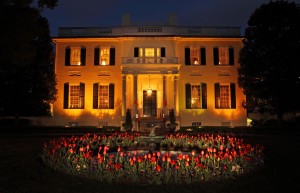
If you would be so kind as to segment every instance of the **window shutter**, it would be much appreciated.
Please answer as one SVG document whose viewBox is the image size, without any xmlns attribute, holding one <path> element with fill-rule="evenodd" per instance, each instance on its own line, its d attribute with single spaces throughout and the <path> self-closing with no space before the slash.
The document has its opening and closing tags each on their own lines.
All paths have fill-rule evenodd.
<svg viewBox="0 0 300 193">
<path fill-rule="evenodd" d="M 62 108 L 67 109 L 69 108 L 69 83 L 64 83 L 64 103 L 63 101 L 64 107 Z"/>
<path fill-rule="evenodd" d="M 219 65 L 219 52 L 218 48 L 213 48 L 214 63 L 214 65 Z"/>
<path fill-rule="evenodd" d="M 185 48 L 185 65 L 191 65 L 190 56 L 190 48 Z"/>
<path fill-rule="evenodd" d="M 114 109 L 114 84 L 109 84 L 109 109 Z"/>
<path fill-rule="evenodd" d="M 220 84 L 219 83 L 215 83 L 214 88 L 215 86 L 215 108 L 219 108 L 220 93 Z"/>
<path fill-rule="evenodd" d="M 80 66 L 81 64 L 81 66 L 85 66 L 86 62 L 86 49 L 85 48 L 81 48 L 80 58 L 81 62 Z"/>
<path fill-rule="evenodd" d="M 161 47 L 161 57 L 166 57 L 166 51 L 165 47 Z"/>
<path fill-rule="evenodd" d="M 80 87 L 79 100 L 79 108 L 85 109 L 84 108 L 84 102 L 85 88 L 85 84 L 84 83 L 80 83 Z"/>
<path fill-rule="evenodd" d="M 66 48 L 65 53 L 65 66 L 70 66 L 70 57 L 71 49 L 70 48 Z"/>
<path fill-rule="evenodd" d="M 99 65 L 100 61 L 100 56 L 99 58 L 100 53 L 100 49 L 99 48 L 95 48 L 94 51 L 94 65 Z"/>
<path fill-rule="evenodd" d="M 110 48 L 110 65 L 115 65 L 115 48 Z"/>
<path fill-rule="evenodd" d="M 202 47 L 200 50 L 201 61 L 201 65 L 206 65 L 206 48 Z"/>
<path fill-rule="evenodd" d="M 229 50 L 229 65 L 234 65 L 234 50 L 231 46 L 231 48 L 229 48 L 228 52 Z"/>
<path fill-rule="evenodd" d="M 185 86 L 186 94 L 186 109 L 191 109 L 191 85 L 190 84 L 186 84 Z"/>
<path fill-rule="evenodd" d="M 202 108 L 205 109 L 207 108 L 207 88 L 206 83 L 201 83 L 201 85 L 202 93 L 201 91 L 202 97 L 201 95 L 202 101 Z"/>
<path fill-rule="evenodd" d="M 230 83 L 230 87 L 231 99 L 231 108 L 234 109 L 236 108 L 236 94 L 235 87 L 235 83 Z"/>
<path fill-rule="evenodd" d="M 134 57 L 139 57 L 139 49 L 140 48 L 136 47 L 134 49 Z"/>
<path fill-rule="evenodd" d="M 99 88 L 99 84 L 98 83 L 94 83 L 93 86 L 93 109 L 98 109 L 99 108 L 98 103 L 98 94 L 99 96 L 98 92 Z"/>
</svg>

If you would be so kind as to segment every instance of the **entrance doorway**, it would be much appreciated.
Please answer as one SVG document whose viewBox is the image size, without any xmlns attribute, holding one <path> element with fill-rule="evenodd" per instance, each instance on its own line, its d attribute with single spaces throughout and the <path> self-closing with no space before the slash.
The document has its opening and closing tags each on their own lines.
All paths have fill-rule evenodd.
<svg viewBox="0 0 300 193">
<path fill-rule="evenodd" d="M 156 90 L 152 90 L 152 92 L 151 93 L 147 93 L 147 90 L 143 90 L 143 115 L 147 117 L 156 117 L 157 115 L 157 105 L 156 94 L 157 94 Z"/>
</svg>

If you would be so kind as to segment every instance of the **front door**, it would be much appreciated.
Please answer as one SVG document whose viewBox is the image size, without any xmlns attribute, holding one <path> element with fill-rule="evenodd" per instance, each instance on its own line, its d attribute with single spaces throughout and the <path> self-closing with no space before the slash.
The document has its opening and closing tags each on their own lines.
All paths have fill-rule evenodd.
<svg viewBox="0 0 300 193">
<path fill-rule="evenodd" d="M 157 105 L 156 94 L 156 90 L 152 90 L 151 94 L 147 93 L 147 90 L 144 90 L 143 93 L 143 112 L 144 116 L 151 117 L 156 117 L 157 115 Z"/>
</svg>

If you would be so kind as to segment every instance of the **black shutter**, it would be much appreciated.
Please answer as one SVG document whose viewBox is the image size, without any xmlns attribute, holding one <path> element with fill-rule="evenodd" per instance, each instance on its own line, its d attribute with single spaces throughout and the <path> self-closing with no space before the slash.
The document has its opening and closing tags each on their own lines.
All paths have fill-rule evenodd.
<svg viewBox="0 0 300 193">
<path fill-rule="evenodd" d="M 70 59 L 71 49 L 70 48 L 66 48 L 65 53 L 65 66 L 70 66 Z"/>
<path fill-rule="evenodd" d="M 206 65 L 206 48 L 202 47 L 200 50 L 201 60 L 201 65 Z"/>
<path fill-rule="evenodd" d="M 235 83 L 230 83 L 230 87 L 231 99 L 231 108 L 234 109 L 236 108 L 236 96 Z"/>
<path fill-rule="evenodd" d="M 98 109 L 99 108 L 98 103 L 98 96 L 99 84 L 98 83 L 94 83 L 93 86 L 93 109 Z"/>
<path fill-rule="evenodd" d="M 139 57 L 139 49 L 140 48 L 136 47 L 134 49 L 134 57 Z"/>
<path fill-rule="evenodd" d="M 185 48 L 185 65 L 191 65 L 190 56 L 190 48 Z"/>
<path fill-rule="evenodd" d="M 115 65 L 115 48 L 110 48 L 110 65 Z"/>
<path fill-rule="evenodd" d="M 114 84 L 109 84 L 109 109 L 114 109 Z"/>
<path fill-rule="evenodd" d="M 202 97 L 202 108 L 205 109 L 207 108 L 207 88 L 206 83 L 201 83 L 201 85 L 202 93 L 201 91 Z"/>
<path fill-rule="evenodd" d="M 219 52 L 218 48 L 213 48 L 213 53 L 214 61 L 214 65 L 219 65 Z"/>
<path fill-rule="evenodd" d="M 84 66 L 85 66 L 86 62 L 86 49 L 85 48 L 81 48 L 81 57 L 80 55 L 81 64 L 79 65 Z"/>
<path fill-rule="evenodd" d="M 69 105 L 69 83 L 65 83 L 64 86 L 64 100 L 63 104 L 64 104 L 63 108 L 66 109 L 70 108 L 69 107 L 68 103 Z"/>
<path fill-rule="evenodd" d="M 161 47 L 161 57 L 166 57 L 166 51 L 165 47 Z"/>
<path fill-rule="evenodd" d="M 215 86 L 215 108 L 220 108 L 219 104 L 220 96 L 220 84 L 219 83 L 215 83 L 214 88 Z"/>
<path fill-rule="evenodd" d="M 228 52 L 229 50 L 229 65 L 234 65 L 234 50 L 231 46 L 231 48 L 229 48 Z"/>
<path fill-rule="evenodd" d="M 94 65 L 99 65 L 100 61 L 100 56 L 99 58 L 100 54 L 100 49 L 99 48 L 95 48 L 94 51 Z"/>
<path fill-rule="evenodd" d="M 185 86 L 186 96 L 186 109 L 191 109 L 191 85 L 190 84 L 186 84 Z"/>
<path fill-rule="evenodd" d="M 80 87 L 79 100 L 79 108 L 84 109 L 84 103 L 85 89 L 85 84 L 84 83 L 80 83 Z"/>
</svg>

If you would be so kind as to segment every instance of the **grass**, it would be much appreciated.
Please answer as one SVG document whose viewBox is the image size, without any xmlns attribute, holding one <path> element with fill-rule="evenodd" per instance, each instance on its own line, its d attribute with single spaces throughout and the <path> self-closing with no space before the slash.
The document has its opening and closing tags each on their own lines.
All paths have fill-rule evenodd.
<svg viewBox="0 0 300 193">
<path fill-rule="evenodd" d="M 240 130 L 230 130 L 231 134 L 235 134 L 241 136 L 247 141 L 251 143 L 257 143 L 265 145 L 266 154 L 265 167 L 255 173 L 232 180 L 216 182 L 210 182 L 187 185 L 163 185 L 159 186 L 147 185 L 110 185 L 78 177 L 56 172 L 44 165 L 39 156 L 45 142 L 62 135 L 79 135 L 88 132 L 99 132 L 99 129 L 89 128 L 46 128 L 22 127 L 16 128 L 12 127 L 10 128 L 0 128 L 0 193 L 19 193 L 24 192 L 36 193 L 40 192 L 47 193 L 76 193 L 83 192 L 92 193 L 97 192 L 114 193 L 131 192 L 129 193 L 142 192 L 148 193 L 152 192 L 177 193 L 175 192 L 185 193 L 191 192 L 204 193 L 210 193 L 219 192 L 224 193 L 228 192 L 237 193 L 253 193 L 296 192 L 300 189 L 299 177 L 300 171 L 299 163 L 300 159 L 298 155 L 300 151 L 300 132 L 295 129 L 291 129 L 278 131 L 280 129 L 263 129 L 253 128 L 255 129 L 244 128 L 247 132 Z M 223 130 L 221 131 L 225 133 L 230 133 Z"/>
</svg>

